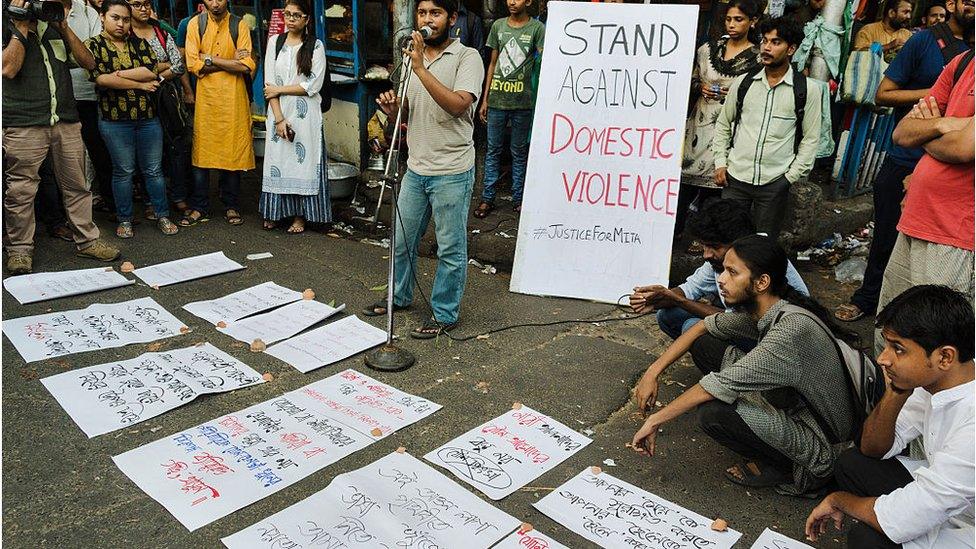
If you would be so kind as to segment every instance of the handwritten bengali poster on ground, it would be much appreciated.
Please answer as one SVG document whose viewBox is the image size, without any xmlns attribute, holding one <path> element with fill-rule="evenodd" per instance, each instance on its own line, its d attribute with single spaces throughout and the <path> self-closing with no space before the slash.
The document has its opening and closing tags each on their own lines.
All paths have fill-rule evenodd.
<svg viewBox="0 0 976 549">
<path fill-rule="evenodd" d="M 276 549 L 286 547 L 321 547 L 379 549 L 453 547 L 471 549 L 486 549 L 520 525 L 518 520 L 492 506 L 409 454 L 394 452 L 360 469 L 338 476 L 323 490 L 221 541 L 230 549 Z"/>
<path fill-rule="evenodd" d="M 667 284 L 675 213 L 678 199 L 683 138 L 695 47 L 698 7 L 694 5 L 648 5 L 605 3 L 549 2 L 545 44 L 513 274 L 510 287 L 512 292 L 580 298 L 614 303 L 638 284 Z"/>
<path fill-rule="evenodd" d="M 504 498 L 551 469 L 587 445 L 592 441 L 559 422 L 524 405 L 518 405 L 510 411 L 460 436 L 426 455 L 425 459 L 448 470 L 492 499 L 497 500 Z"/>
<path fill-rule="evenodd" d="M 134 284 L 135 281 L 127 279 L 110 267 L 56 272 L 45 272 L 9 277 L 3 280 L 3 287 L 22 304 L 26 304 L 100 291 Z"/>
<path fill-rule="evenodd" d="M 137 486 L 163 505 L 179 522 L 192 531 L 280 490 L 407 425 L 415 422 L 438 410 L 440 406 L 425 399 L 409 394 L 352 370 L 347 371 L 234 413 L 229 414 L 114 457 L 115 463 Z"/>
<path fill-rule="evenodd" d="M 303 373 L 337 362 L 355 354 L 384 343 L 387 338 L 386 332 L 365 322 L 353 315 L 283 341 L 267 349 L 266 353 L 289 364 Z"/>
<path fill-rule="evenodd" d="M 266 282 L 213 300 L 201 301 L 189 303 L 183 306 L 185 310 L 216 325 L 220 322 L 233 322 L 254 314 L 303 299 L 302 293 L 279 285 L 272 282 Z"/>
<path fill-rule="evenodd" d="M 738 540 L 742 534 L 730 528 L 722 533 L 711 529 L 711 520 L 603 472 L 595 473 L 592 468 L 587 468 L 533 505 L 552 519 L 587 539 L 605 548 L 636 547 L 647 549 L 730 549 Z"/>
<path fill-rule="evenodd" d="M 87 367 L 48 377 L 40 380 L 80 428 L 90 437 L 101 435 L 154 417 L 185 404 L 202 394 L 225 392 L 264 382 L 260 374 L 238 360 L 210 344 L 206 344 L 163 352 L 147 353 L 133 359 Z"/>
<path fill-rule="evenodd" d="M 813 547 L 804 543 L 800 542 L 767 528 L 755 542 L 750 549 L 813 549 Z"/>
<path fill-rule="evenodd" d="M 327 318 L 344 310 L 345 306 L 332 307 L 326 304 L 312 300 L 303 299 L 289 304 L 266 313 L 248 317 L 234 322 L 228 322 L 224 328 L 218 326 L 217 330 L 240 341 L 248 343 L 252 342 L 256 339 L 260 339 L 267 344 L 287 339 Z"/>
<path fill-rule="evenodd" d="M 134 343 L 144 343 L 177 335 L 188 330 L 181 321 L 172 315 L 151 298 L 142 298 L 124 302 L 111 304 L 94 304 L 82 309 L 17 318 L 3 321 L 2 330 L 27 363 L 80 352 L 119 347 Z"/>
<path fill-rule="evenodd" d="M 159 287 L 244 269 L 244 266 L 226 257 L 223 252 L 213 252 L 213 253 L 185 258 L 136 269 L 132 272 L 145 283 L 150 286 Z"/>
<path fill-rule="evenodd" d="M 569 549 L 564 545 L 537 530 L 525 531 L 520 529 L 505 538 L 491 549 Z"/>
</svg>

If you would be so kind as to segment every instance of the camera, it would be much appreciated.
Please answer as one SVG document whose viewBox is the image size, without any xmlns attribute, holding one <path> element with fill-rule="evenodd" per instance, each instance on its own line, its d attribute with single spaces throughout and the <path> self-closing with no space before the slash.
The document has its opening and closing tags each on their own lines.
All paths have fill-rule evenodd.
<svg viewBox="0 0 976 549">
<path fill-rule="evenodd" d="M 38 20 L 46 22 L 59 22 L 65 19 L 65 6 L 58 0 L 28 0 L 24 6 L 15 6 L 8 3 L 7 10 L 11 18 L 18 20 Z"/>
</svg>

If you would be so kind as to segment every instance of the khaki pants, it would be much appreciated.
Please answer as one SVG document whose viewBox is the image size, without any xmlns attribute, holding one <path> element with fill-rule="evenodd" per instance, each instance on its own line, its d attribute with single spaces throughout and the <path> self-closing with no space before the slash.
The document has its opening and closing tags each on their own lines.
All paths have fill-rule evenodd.
<svg viewBox="0 0 976 549">
<path fill-rule="evenodd" d="M 99 237 L 99 231 L 92 218 L 92 195 L 87 186 L 85 174 L 85 151 L 80 131 L 80 123 L 58 123 L 53 126 L 20 127 L 4 128 L 2 145 L 6 161 L 6 171 L 8 186 L 4 200 L 6 247 L 8 253 L 32 254 L 35 228 L 34 200 L 40 183 L 39 168 L 46 157 L 51 154 L 56 177 L 61 190 L 69 224 L 78 249 L 86 248 Z"/>
<path fill-rule="evenodd" d="M 896 297 L 911 287 L 926 284 L 944 285 L 959 291 L 972 303 L 974 299 L 974 252 L 956 247 L 925 241 L 911 237 L 899 232 L 894 248 L 884 273 L 878 308 L 878 312 Z M 876 355 L 881 353 L 884 347 L 884 342 L 879 330 L 875 330 L 875 347 Z"/>
</svg>

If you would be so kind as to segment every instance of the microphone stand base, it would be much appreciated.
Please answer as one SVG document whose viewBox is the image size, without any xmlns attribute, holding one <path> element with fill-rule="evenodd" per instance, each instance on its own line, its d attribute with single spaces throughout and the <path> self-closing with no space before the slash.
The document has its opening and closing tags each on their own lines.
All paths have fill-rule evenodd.
<svg viewBox="0 0 976 549">
<path fill-rule="evenodd" d="M 414 365 L 416 361 L 415 357 L 412 353 L 397 346 L 391 343 L 388 343 L 366 354 L 364 360 L 366 366 L 377 371 L 390 372 L 398 372 L 408 369 Z"/>
</svg>

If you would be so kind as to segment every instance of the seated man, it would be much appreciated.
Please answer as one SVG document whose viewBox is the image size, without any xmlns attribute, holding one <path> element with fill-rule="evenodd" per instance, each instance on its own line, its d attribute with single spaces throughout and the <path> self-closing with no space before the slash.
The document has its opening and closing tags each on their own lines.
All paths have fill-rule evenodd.
<svg viewBox="0 0 976 549">
<path fill-rule="evenodd" d="M 848 532 L 848 548 L 970 548 L 974 547 L 974 460 L 976 425 L 974 418 L 974 311 L 964 295 L 945 286 L 923 285 L 912 287 L 893 299 L 876 318 L 886 345 L 877 360 L 884 367 L 888 380 L 887 392 L 865 422 L 860 446 L 841 455 L 834 470 L 841 491 L 828 495 L 812 512 L 806 522 L 806 535 L 816 541 L 832 520 L 839 529 L 845 514 L 860 521 Z M 912 462 L 895 459 L 913 440 L 925 435 L 925 460 Z"/>
<path fill-rule="evenodd" d="M 712 372 L 665 407 L 649 416 L 633 438 L 632 447 L 639 453 L 653 455 L 656 433 L 663 424 L 698 406 L 701 429 L 718 442 L 747 459 L 747 463 L 730 466 L 724 474 L 732 482 L 751 487 L 777 486 L 777 492 L 794 495 L 804 494 L 824 486 L 832 477 L 836 442 L 851 440 L 855 415 L 845 367 L 835 346 L 837 337 L 851 343 L 858 337 L 837 327 L 823 307 L 789 287 L 786 278 L 788 260 L 783 249 L 772 239 L 763 235 L 749 235 L 733 242 L 726 253 L 719 281 L 722 298 L 734 310 L 710 315 L 683 334 L 649 367 L 635 390 L 638 404 L 642 412 L 655 402 L 659 375 L 688 351 L 694 341 L 707 333 L 721 340 L 754 339 L 755 347 L 747 353 L 735 346 L 728 348 L 717 372 Z"/>
<path fill-rule="evenodd" d="M 752 221 L 746 209 L 729 201 L 716 201 L 707 206 L 689 220 L 685 231 L 702 244 L 705 262 L 682 284 L 671 289 L 656 285 L 635 288 L 630 298 L 630 304 L 634 311 L 639 313 L 649 310 L 655 310 L 659 327 L 672 339 L 676 339 L 694 325 L 707 316 L 726 310 L 726 304 L 721 295 L 717 281 L 718 276 L 723 270 L 722 262 L 731 243 L 739 238 L 755 233 Z M 704 374 L 716 369 L 728 344 L 706 334 L 694 343 L 690 351 L 695 363 Z M 788 285 L 804 295 L 810 295 L 807 287 L 792 264 L 788 262 L 786 275 Z M 751 344 L 737 341 L 745 352 L 751 349 Z"/>
</svg>

